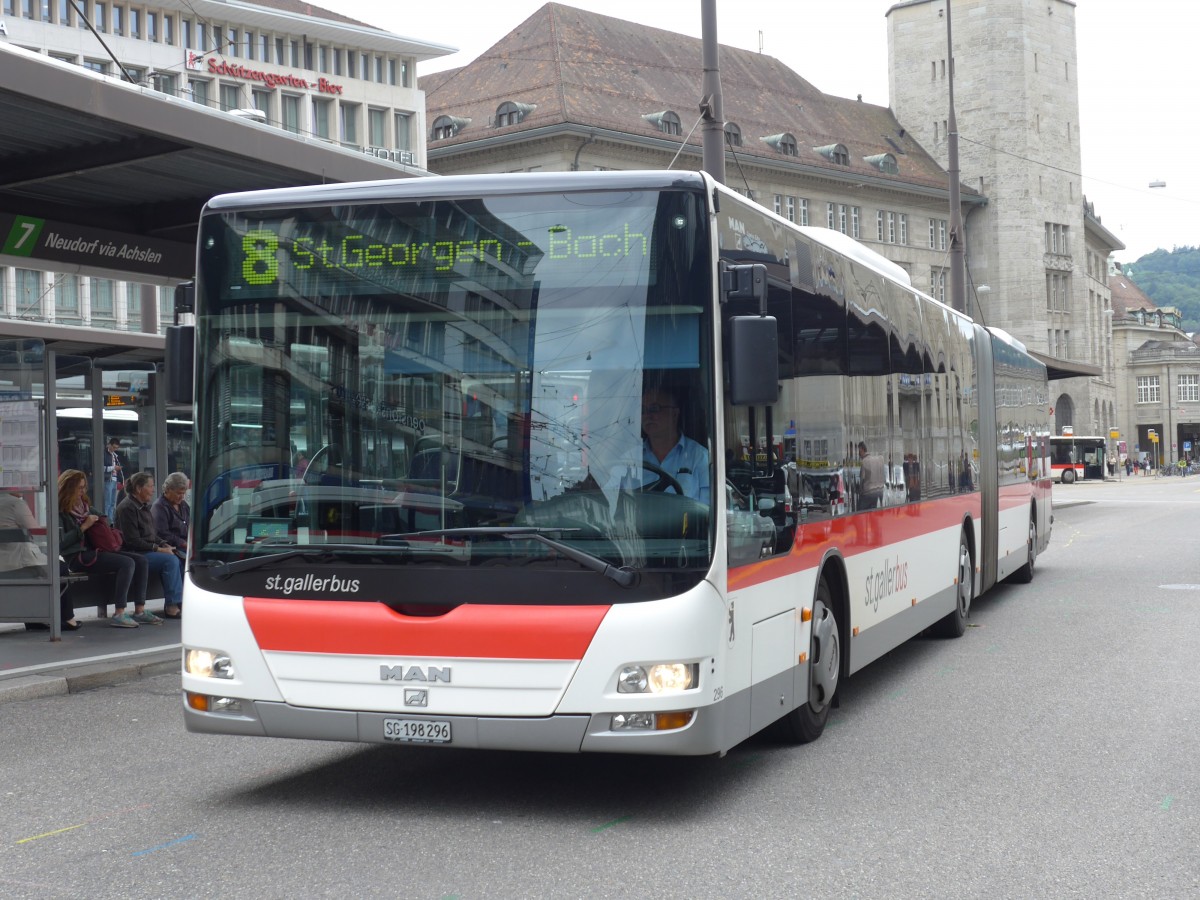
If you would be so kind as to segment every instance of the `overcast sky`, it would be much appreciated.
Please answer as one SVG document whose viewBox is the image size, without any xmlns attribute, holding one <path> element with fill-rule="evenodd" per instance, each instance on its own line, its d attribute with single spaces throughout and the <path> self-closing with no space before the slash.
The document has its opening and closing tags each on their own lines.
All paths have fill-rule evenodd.
<svg viewBox="0 0 1200 900">
<path fill-rule="evenodd" d="M 1193 0 L 1078 0 L 1076 11 L 1084 191 L 1103 223 L 1128 247 L 1116 257 L 1126 264 L 1156 249 L 1200 245 L 1200 168 L 1196 163 L 1193 87 L 1200 5 Z M 717 0 L 720 43 L 764 52 L 775 57 L 826 93 L 888 106 L 886 13 L 895 0 Z M 441 0 L 428 4 L 381 4 L 376 0 L 318 0 L 319 5 L 398 34 L 460 49 L 458 53 L 418 65 L 419 75 L 461 65 L 474 59 L 543 5 L 542 0 Z M 570 5 L 696 37 L 701 35 L 700 0 L 565 0 Z M 1161 180 L 1165 188 L 1148 187 Z"/>
</svg>

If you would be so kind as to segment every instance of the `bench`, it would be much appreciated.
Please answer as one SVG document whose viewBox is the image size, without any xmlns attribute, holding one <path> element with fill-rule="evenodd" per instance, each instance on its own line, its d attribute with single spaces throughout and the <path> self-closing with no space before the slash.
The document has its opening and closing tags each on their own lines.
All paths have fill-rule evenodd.
<svg viewBox="0 0 1200 900">
<path fill-rule="evenodd" d="M 73 609 L 96 607 L 98 618 L 107 618 L 109 608 L 112 604 L 113 574 L 90 574 L 83 572 L 77 573 L 73 572 L 69 577 L 72 582 L 65 588 Z M 161 600 L 165 598 L 161 579 L 151 573 L 147 585 L 147 600 Z"/>
</svg>

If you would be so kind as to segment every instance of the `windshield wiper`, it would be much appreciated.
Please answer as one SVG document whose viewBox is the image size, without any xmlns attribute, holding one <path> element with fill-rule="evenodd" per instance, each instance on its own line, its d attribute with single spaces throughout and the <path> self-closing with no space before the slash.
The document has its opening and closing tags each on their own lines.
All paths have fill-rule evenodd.
<svg viewBox="0 0 1200 900">
<path fill-rule="evenodd" d="M 191 568 L 195 569 L 204 568 L 213 570 L 211 574 L 218 579 L 225 580 L 237 573 L 257 569 L 292 558 L 302 557 L 322 561 L 336 558 L 344 551 L 357 551 L 368 550 L 378 552 L 387 545 L 346 543 L 344 544 L 310 545 L 280 552 L 248 557 L 230 562 L 216 561 L 201 561 L 192 563 Z"/>
<path fill-rule="evenodd" d="M 510 540 L 531 539 L 551 548 L 563 556 L 613 581 L 621 587 L 632 587 L 639 581 L 639 573 L 627 567 L 616 567 L 597 556 L 545 536 L 546 532 L 560 533 L 579 529 L 562 527 L 558 528 L 537 526 L 477 526 L 383 535 L 379 540 L 436 537 L 500 537 Z"/>
</svg>

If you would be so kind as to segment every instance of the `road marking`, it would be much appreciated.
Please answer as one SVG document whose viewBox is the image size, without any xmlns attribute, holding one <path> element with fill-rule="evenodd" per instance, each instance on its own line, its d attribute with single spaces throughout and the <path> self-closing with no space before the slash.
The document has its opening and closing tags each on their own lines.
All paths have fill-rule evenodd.
<svg viewBox="0 0 1200 900">
<path fill-rule="evenodd" d="M 1173 796 L 1167 795 L 1169 796 L 1165 797 L 1160 806 L 1161 810 L 1169 810 L 1171 804 L 1173 800 Z"/>
<path fill-rule="evenodd" d="M 592 833 L 597 833 L 622 823 L 632 818 L 632 815 L 625 815 L 602 825 L 592 829 Z"/>
<path fill-rule="evenodd" d="M 87 823 L 78 824 L 51 831 L 16 841 L 17 844 L 22 844 L 43 838 L 60 834 L 82 827 Z"/>
<path fill-rule="evenodd" d="M 181 843 L 193 840 L 198 836 L 194 834 L 189 834 L 165 843 L 143 850 L 133 852 L 131 855 L 135 857 L 139 857 L 177 845 Z"/>
<path fill-rule="evenodd" d="M 1200 591 L 1200 584 L 1166 584 L 1158 586 L 1160 589 L 1171 590 L 1195 590 Z"/>
</svg>

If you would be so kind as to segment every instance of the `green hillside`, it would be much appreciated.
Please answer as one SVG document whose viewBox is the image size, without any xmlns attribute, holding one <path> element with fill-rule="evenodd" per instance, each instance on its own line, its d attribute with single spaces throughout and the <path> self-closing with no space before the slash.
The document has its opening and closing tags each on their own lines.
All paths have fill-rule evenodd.
<svg viewBox="0 0 1200 900">
<path fill-rule="evenodd" d="M 1200 331 L 1200 247 L 1178 247 L 1171 251 L 1160 249 L 1142 257 L 1130 265 L 1124 266 L 1124 272 L 1159 306 L 1175 306 L 1182 312 L 1184 330 L 1189 332 Z"/>
</svg>

